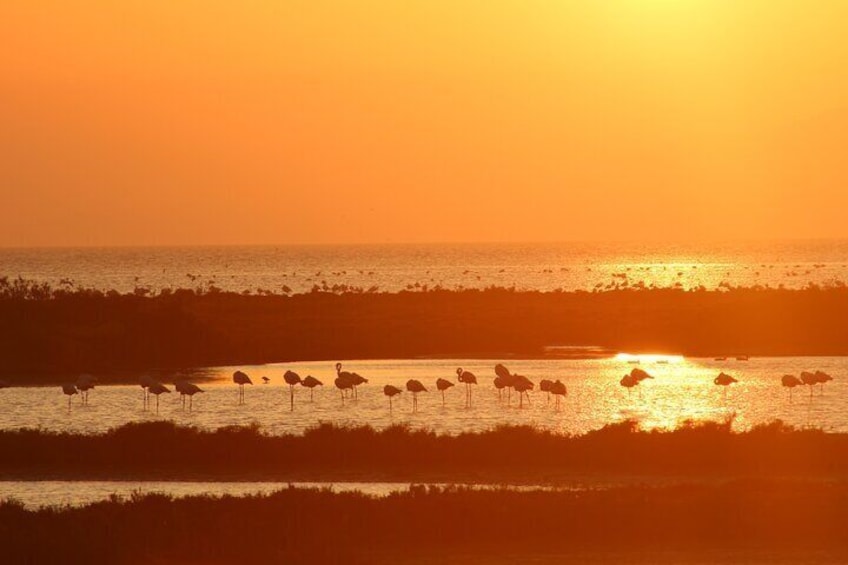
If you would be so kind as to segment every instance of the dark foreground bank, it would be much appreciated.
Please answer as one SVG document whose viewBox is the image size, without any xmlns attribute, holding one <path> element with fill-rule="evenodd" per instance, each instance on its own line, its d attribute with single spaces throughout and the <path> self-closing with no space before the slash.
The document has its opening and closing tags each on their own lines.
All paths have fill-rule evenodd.
<svg viewBox="0 0 848 565">
<path fill-rule="evenodd" d="M 165 292 L 160 295 L 104 293 L 90 290 L 58 291 L 25 282 L 0 279 L 0 375 L 20 384 L 61 374 L 96 373 L 292 361 L 443 356 L 544 356 L 547 345 L 595 346 L 620 351 L 674 352 L 689 355 L 848 355 L 848 289 L 843 287 L 796 290 L 766 289 L 732 289 L 728 291 L 624 290 L 605 292 L 518 292 L 507 289 L 381 293 L 349 293 L 315 292 L 293 296 L 240 294 L 186 290 Z"/>
<path fill-rule="evenodd" d="M 526 427 L 504 427 L 485 432 L 449 436 L 397 426 L 378 431 L 369 427 L 344 428 L 328 424 L 307 430 L 303 435 L 267 436 L 251 426 L 204 431 L 163 422 L 129 424 L 100 435 L 77 435 L 34 430 L 0 431 L 0 477 L 8 479 L 193 479 L 197 480 L 354 481 L 544 484 L 580 484 L 681 480 L 725 480 L 742 477 L 848 480 L 848 435 L 789 428 L 778 422 L 739 433 L 731 432 L 730 423 L 689 424 L 673 431 L 639 431 L 633 422 L 617 424 L 579 436 L 565 436 Z"/>
<path fill-rule="evenodd" d="M 641 487 L 582 492 L 549 492 L 477 491 L 416 487 L 407 492 L 376 500 L 360 495 L 289 489 L 267 496 L 217 499 L 198 497 L 174 500 L 157 494 L 103 502 L 82 508 L 27 510 L 14 503 L 0 504 L 0 538 L 6 563 L 168 563 L 172 564 L 275 563 L 657 563 L 838 563 L 848 559 L 848 485 L 783 481 L 741 481 L 717 486 L 697 485 L 651 488 Z"/>
</svg>

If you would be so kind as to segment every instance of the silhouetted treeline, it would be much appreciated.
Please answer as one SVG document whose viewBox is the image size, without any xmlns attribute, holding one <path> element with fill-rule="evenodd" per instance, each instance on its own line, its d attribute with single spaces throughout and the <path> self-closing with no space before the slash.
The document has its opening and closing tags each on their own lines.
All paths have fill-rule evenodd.
<svg viewBox="0 0 848 565">
<path fill-rule="evenodd" d="M 848 473 L 848 434 L 829 434 L 816 430 L 794 430 L 778 422 L 739 433 L 730 432 L 730 423 L 688 424 L 674 431 L 638 431 L 632 422 L 611 425 L 580 436 L 566 436 L 527 427 L 504 427 L 486 432 L 450 436 L 398 426 L 379 431 L 369 427 L 344 428 L 326 424 L 307 430 L 303 435 L 267 436 L 254 427 L 232 427 L 209 432 L 165 422 L 126 425 L 101 435 L 78 435 L 37 430 L 0 430 L 0 476 L 11 478 L 191 478 L 239 480 L 355 480 L 388 481 L 563 483 L 581 477 L 616 480 L 632 476 L 710 478 L 749 476 L 773 477 L 844 478 Z"/>
<path fill-rule="evenodd" d="M 651 488 L 645 487 L 576 492 L 562 491 L 521 493 L 507 490 L 481 491 L 453 488 L 413 487 L 407 492 L 377 499 L 354 493 L 285 489 L 268 496 L 172 499 L 162 495 L 134 496 L 129 501 L 111 500 L 81 508 L 28 511 L 14 503 L 0 504 L 0 535 L 4 562 L 13 563 L 475 563 L 717 563 L 845 562 L 848 551 L 848 485 L 783 481 L 742 481 L 719 485 L 686 485 Z"/>
<path fill-rule="evenodd" d="M 106 293 L 91 290 L 57 291 L 21 283 L 21 289 L 0 294 L 0 374 L 13 380 L 36 379 L 41 375 L 100 373 L 301 360 L 335 360 L 349 358 L 403 358 L 423 356 L 541 356 L 549 345 L 591 345 L 626 351 L 674 352 L 689 355 L 848 355 L 848 289 L 842 287 L 795 290 L 767 289 L 732 289 L 727 291 L 623 290 L 604 292 L 520 292 L 509 289 L 383 293 L 337 293 L 319 291 L 292 296 L 258 295 L 181 290 L 154 295 Z"/>
</svg>

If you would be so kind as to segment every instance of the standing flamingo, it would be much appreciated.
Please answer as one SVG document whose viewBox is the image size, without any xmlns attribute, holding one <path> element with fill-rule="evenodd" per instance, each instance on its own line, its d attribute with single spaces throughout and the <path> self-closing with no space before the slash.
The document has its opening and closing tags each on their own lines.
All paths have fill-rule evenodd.
<svg viewBox="0 0 848 565">
<path fill-rule="evenodd" d="M 443 408 L 445 405 L 445 391 L 454 386 L 455 386 L 453 382 L 443 378 L 438 378 L 436 382 L 436 388 L 441 392 L 443 403 Z"/>
<path fill-rule="evenodd" d="M 266 376 L 262 376 L 261 379 L 265 385 L 269 384 L 270 380 L 270 378 Z"/>
<path fill-rule="evenodd" d="M 494 369 L 496 376 L 494 383 L 499 392 L 499 398 L 502 398 L 502 388 L 508 388 L 508 402 L 511 402 L 511 394 L 510 394 L 513 381 L 514 381 L 513 376 L 503 364 L 497 364 Z"/>
<path fill-rule="evenodd" d="M 792 400 L 792 392 L 795 387 L 803 384 L 801 380 L 797 377 L 793 375 L 788 374 L 781 376 L 781 385 L 789 389 L 789 395 L 790 403 Z"/>
<path fill-rule="evenodd" d="M 630 374 L 625 374 L 620 381 L 620 385 L 624 387 L 628 390 L 628 394 L 631 394 L 632 388 L 638 385 L 640 383 Z M 641 391 L 640 394 L 641 397 Z"/>
<path fill-rule="evenodd" d="M 171 391 L 163 384 L 159 382 L 156 382 L 151 385 L 148 388 L 149 393 L 156 395 L 156 413 L 159 414 L 159 395 L 163 393 L 170 393 Z"/>
<path fill-rule="evenodd" d="M 515 374 L 513 375 L 514 379 L 513 387 L 519 395 L 519 408 L 523 408 L 523 400 L 525 396 L 528 401 L 528 405 L 530 402 L 529 393 L 534 387 L 534 383 L 528 378 L 522 375 Z"/>
<path fill-rule="evenodd" d="M 68 396 L 68 412 L 71 413 L 71 402 L 72 396 L 78 394 L 75 384 L 70 383 L 66 383 L 61 385 L 63 393 Z"/>
<path fill-rule="evenodd" d="M 351 381 L 353 393 L 353 397 L 358 400 L 358 386 L 364 384 L 368 384 L 368 379 L 358 374 L 359 373 L 351 372 Z"/>
<path fill-rule="evenodd" d="M 547 395 L 546 403 L 549 403 L 550 399 L 550 396 L 554 382 L 548 379 L 542 379 L 539 384 L 539 388 L 540 392 L 545 392 Z"/>
<path fill-rule="evenodd" d="M 828 382 L 833 380 L 833 377 L 822 371 L 818 370 L 814 373 L 817 382 L 820 386 L 820 394 L 823 394 L 823 389 L 824 383 Z"/>
<path fill-rule="evenodd" d="M 253 384 L 249 376 L 245 373 L 237 369 L 233 374 L 232 378 L 234 383 L 239 386 L 238 404 L 244 404 L 244 385 L 248 384 L 251 385 Z"/>
<path fill-rule="evenodd" d="M 407 390 L 413 394 L 413 412 L 417 412 L 418 404 L 417 398 L 417 394 L 421 392 L 427 392 L 427 390 L 421 382 L 415 379 L 407 380 L 406 386 Z"/>
<path fill-rule="evenodd" d="M 818 379 L 814 373 L 804 371 L 800 373 L 800 378 L 804 385 L 810 386 L 810 398 L 812 398 L 814 385 L 818 383 Z"/>
<path fill-rule="evenodd" d="M 139 383 L 143 390 L 143 406 L 144 410 L 147 410 L 149 406 L 149 386 L 155 383 L 157 381 L 148 375 L 142 375 L 139 379 Z"/>
<path fill-rule="evenodd" d="M 175 389 L 180 395 L 181 407 L 185 410 L 185 400 L 187 396 L 189 400 L 189 411 L 192 411 L 193 405 L 193 395 L 197 393 L 203 393 L 204 391 L 197 385 L 184 380 L 185 379 L 179 379 L 174 382 Z"/>
<path fill-rule="evenodd" d="M 76 381 L 76 387 L 80 394 L 82 404 L 87 405 L 88 403 L 88 399 L 89 391 L 94 388 L 97 381 L 91 374 L 81 374 Z"/>
<path fill-rule="evenodd" d="M 397 395 L 401 394 L 402 390 L 396 386 L 390 385 L 385 385 L 383 391 L 385 395 L 389 398 L 390 412 L 391 414 L 392 410 L 392 398 Z"/>
<path fill-rule="evenodd" d="M 721 373 L 714 379 L 714 384 L 718 385 L 723 387 L 723 396 L 726 400 L 726 395 L 727 387 L 730 385 L 738 382 L 738 380 L 731 376 L 723 372 L 719 372 Z"/>
<path fill-rule="evenodd" d="M 306 387 L 310 390 L 310 402 L 314 401 L 313 400 L 313 396 L 314 388 L 318 386 L 323 386 L 322 382 L 316 378 L 308 374 L 303 380 L 301 384 Z"/>
<path fill-rule="evenodd" d="M 471 385 L 477 385 L 477 379 L 475 375 L 468 371 L 464 371 L 461 367 L 456 370 L 458 377 L 459 382 L 466 384 L 466 406 L 467 408 L 471 406 L 471 399 L 472 395 L 471 390 Z"/>
<path fill-rule="evenodd" d="M 342 363 L 336 363 L 337 378 L 334 381 L 335 386 L 339 389 L 341 394 L 342 404 L 344 407 L 345 393 L 353 388 L 353 374 L 346 371 L 342 371 Z"/>
<path fill-rule="evenodd" d="M 284 378 L 285 382 L 289 385 L 290 391 L 290 411 L 293 411 L 294 401 L 294 387 L 302 382 L 301 377 L 296 373 L 292 371 L 288 370 L 284 374 Z"/>
<path fill-rule="evenodd" d="M 567 389 L 565 385 L 559 379 L 554 382 L 550 384 L 550 392 L 555 396 L 556 402 L 556 408 L 559 409 L 560 405 L 560 398 L 566 396 L 567 396 Z"/>
</svg>

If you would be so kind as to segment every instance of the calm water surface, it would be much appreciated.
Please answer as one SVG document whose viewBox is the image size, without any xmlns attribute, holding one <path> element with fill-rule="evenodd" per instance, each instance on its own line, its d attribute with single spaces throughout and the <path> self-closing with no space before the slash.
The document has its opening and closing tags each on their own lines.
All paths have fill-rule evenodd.
<svg viewBox="0 0 848 565">
<path fill-rule="evenodd" d="M 128 292 L 138 287 L 153 289 L 215 286 L 230 291 L 258 290 L 305 292 L 315 287 L 332 289 L 337 284 L 384 291 L 440 286 L 444 288 L 479 288 L 493 285 L 523 289 L 568 290 L 637 285 L 692 288 L 701 285 L 712 289 L 724 284 L 749 287 L 759 285 L 799 288 L 809 284 L 834 284 L 848 281 L 848 240 L 819 241 L 738 243 L 698 245 L 604 243 L 420 245 L 301 246 L 120 248 L 0 249 L 0 276 L 21 277 L 58 284 L 64 279 L 81 286 Z"/>
<path fill-rule="evenodd" d="M 234 367 L 217 367 L 182 374 L 201 383 L 206 392 L 195 396 L 192 411 L 182 409 L 177 394 L 162 394 L 159 409 L 143 410 L 141 387 L 134 385 L 97 387 L 85 407 L 74 397 L 70 408 L 59 387 L 23 387 L 0 390 L 0 428 L 30 427 L 87 433 L 101 432 L 124 423 L 164 419 L 208 429 L 254 423 L 269 434 L 298 433 L 323 421 L 349 425 L 367 424 L 379 428 L 400 423 L 448 434 L 485 430 L 503 424 L 523 424 L 565 433 L 580 433 L 627 419 L 636 419 L 645 428 L 673 428 L 685 420 L 722 420 L 733 416 L 735 430 L 778 419 L 797 426 L 816 426 L 832 432 L 848 432 L 848 357 L 805 357 L 753 358 L 748 361 L 676 358 L 663 365 L 647 358 L 639 365 L 656 377 L 630 393 L 619 385 L 620 377 L 635 366 L 623 359 L 569 360 L 519 360 L 506 362 L 510 370 L 527 376 L 537 383 L 541 378 L 560 379 L 567 385 L 569 393 L 558 410 L 545 394 L 532 391 L 529 404 L 519 409 L 515 395 L 510 406 L 500 399 L 492 383 L 495 360 L 407 360 L 345 361 L 344 368 L 369 378 L 369 383 L 360 387 L 359 399 L 343 401 L 333 383 L 335 372 L 332 363 L 316 362 L 241 367 L 256 381 L 267 375 L 272 383 L 246 386 L 244 406 L 237 403 L 237 388 L 230 380 Z M 795 389 L 793 401 L 779 382 L 782 374 L 818 370 L 829 372 L 836 379 L 810 396 L 808 386 Z M 454 380 L 458 365 L 478 375 L 471 408 L 464 407 L 464 391 L 458 386 L 446 392 L 444 406 L 434 384 L 438 376 Z M 411 413 L 411 394 L 406 392 L 396 398 L 391 413 L 382 389 L 385 384 L 403 385 L 410 378 L 420 379 L 431 391 L 419 395 L 419 412 Z M 316 388 L 313 401 L 307 389 L 296 387 L 294 411 L 290 411 L 289 390 L 281 376 L 288 369 L 323 380 L 326 386 Z M 725 390 L 711 382 L 721 369 L 741 381 Z M 173 375 L 156 375 L 167 383 Z"/>
</svg>

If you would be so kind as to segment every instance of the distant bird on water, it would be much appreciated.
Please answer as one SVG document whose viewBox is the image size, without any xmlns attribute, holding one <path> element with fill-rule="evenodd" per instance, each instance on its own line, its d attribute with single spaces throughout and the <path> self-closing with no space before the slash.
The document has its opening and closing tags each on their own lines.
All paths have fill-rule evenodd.
<svg viewBox="0 0 848 565">
<path fill-rule="evenodd" d="M 407 390 L 412 393 L 413 397 L 413 412 L 417 412 L 418 404 L 417 398 L 417 394 L 421 392 L 427 392 L 426 387 L 419 381 L 415 379 L 407 380 L 406 387 Z"/>
<path fill-rule="evenodd" d="M 392 400 L 395 395 L 401 394 L 402 390 L 396 386 L 390 385 L 385 385 L 383 391 L 385 395 L 389 398 L 390 412 L 391 414 L 392 410 Z"/>
<path fill-rule="evenodd" d="M 513 387 L 519 394 L 519 408 L 523 408 L 523 400 L 526 396 L 529 405 L 530 401 L 528 392 L 534 388 L 534 383 L 528 378 L 525 376 L 516 374 L 513 375 L 514 379 Z"/>
<path fill-rule="evenodd" d="M 810 398 L 812 398 L 814 385 L 818 384 L 818 379 L 814 373 L 806 371 L 800 372 L 800 378 L 803 384 L 810 387 Z"/>
<path fill-rule="evenodd" d="M 263 384 L 269 384 L 270 380 L 270 378 L 266 376 L 262 376 L 264 377 L 261 377 Z"/>
<path fill-rule="evenodd" d="M 556 408 L 559 409 L 560 405 L 560 401 L 561 397 L 567 396 L 567 389 L 565 385 L 559 380 L 557 380 L 550 385 L 550 393 L 554 395 L 556 399 Z"/>
<path fill-rule="evenodd" d="M 494 383 L 499 392 L 499 398 L 502 398 L 502 390 L 507 387 L 508 390 L 508 403 L 511 399 L 511 389 L 514 381 L 513 376 L 503 364 L 497 364 L 494 369 L 496 376 Z"/>
<path fill-rule="evenodd" d="M 554 382 L 548 379 L 542 379 L 539 384 L 539 392 L 545 392 L 547 396 L 546 402 L 550 402 L 550 396 Z"/>
<path fill-rule="evenodd" d="M 348 390 L 352 390 L 354 377 L 352 373 L 346 371 L 342 371 L 342 363 L 338 362 L 335 367 L 338 375 L 334 381 L 335 386 L 339 389 L 341 394 L 342 404 L 344 406 L 345 395 Z"/>
<path fill-rule="evenodd" d="M 290 391 L 290 411 L 293 411 L 294 403 L 294 387 L 302 382 L 301 377 L 296 373 L 288 369 L 284 374 L 284 378 L 285 382 L 289 385 Z"/>
<path fill-rule="evenodd" d="M 197 393 L 203 393 L 204 391 L 197 385 L 181 379 L 175 381 L 174 385 L 175 389 L 180 395 L 181 404 L 183 409 L 185 409 L 185 398 L 188 397 L 189 401 L 189 411 L 191 411 L 193 407 L 193 395 Z"/>
<path fill-rule="evenodd" d="M 817 382 L 820 386 L 820 394 L 823 394 L 823 387 L 825 383 L 833 380 L 833 377 L 822 371 L 818 370 L 814 373 Z"/>
<path fill-rule="evenodd" d="M 471 385 L 477 385 L 477 380 L 476 376 L 472 373 L 464 370 L 461 367 L 456 370 L 458 377 L 459 382 L 466 384 L 466 408 L 471 406 L 472 391 L 471 393 Z"/>
<path fill-rule="evenodd" d="M 323 386 L 322 382 L 316 378 L 308 374 L 303 380 L 301 384 L 306 387 L 310 390 L 310 401 L 313 401 L 313 396 L 314 388 L 318 386 Z"/>
<path fill-rule="evenodd" d="M 63 393 L 68 396 L 68 412 L 72 411 L 71 410 L 71 402 L 72 396 L 78 394 L 75 384 L 70 383 L 66 383 L 61 386 Z"/>
<path fill-rule="evenodd" d="M 82 403 L 86 405 L 88 404 L 88 399 L 89 391 L 94 388 L 97 381 L 91 374 L 81 374 L 76 381 L 76 387 L 80 394 Z"/>
<path fill-rule="evenodd" d="M 148 375 L 142 375 L 139 379 L 139 383 L 143 390 L 143 406 L 144 410 L 147 410 L 149 406 L 149 387 L 157 381 Z"/>
<path fill-rule="evenodd" d="M 249 376 L 245 373 L 237 369 L 233 374 L 232 378 L 234 383 L 238 385 L 239 389 L 238 404 L 244 404 L 244 385 L 248 384 L 251 385 L 253 384 Z"/>
<path fill-rule="evenodd" d="M 727 388 L 730 385 L 738 382 L 738 380 L 731 376 L 723 372 L 719 372 L 721 373 L 713 380 L 714 384 L 723 387 L 723 397 L 726 398 L 726 394 Z"/>
<path fill-rule="evenodd" d="M 163 384 L 159 382 L 155 382 L 150 386 L 148 388 L 149 393 L 156 395 L 156 413 L 159 414 L 159 396 L 163 393 L 170 393 L 171 391 Z"/>
<path fill-rule="evenodd" d="M 788 374 L 781 376 L 781 385 L 789 389 L 789 395 L 790 403 L 792 400 L 792 392 L 795 387 L 803 384 L 801 380 L 797 377 L 793 375 Z"/>
<path fill-rule="evenodd" d="M 358 374 L 359 373 L 351 372 L 351 382 L 353 393 L 353 397 L 358 400 L 358 386 L 364 384 L 368 384 L 368 379 Z"/>
<path fill-rule="evenodd" d="M 442 378 L 438 378 L 436 382 L 436 386 L 437 390 L 441 392 L 443 403 L 443 408 L 445 405 L 445 391 L 454 386 L 454 383 L 446 379 Z"/>
</svg>

